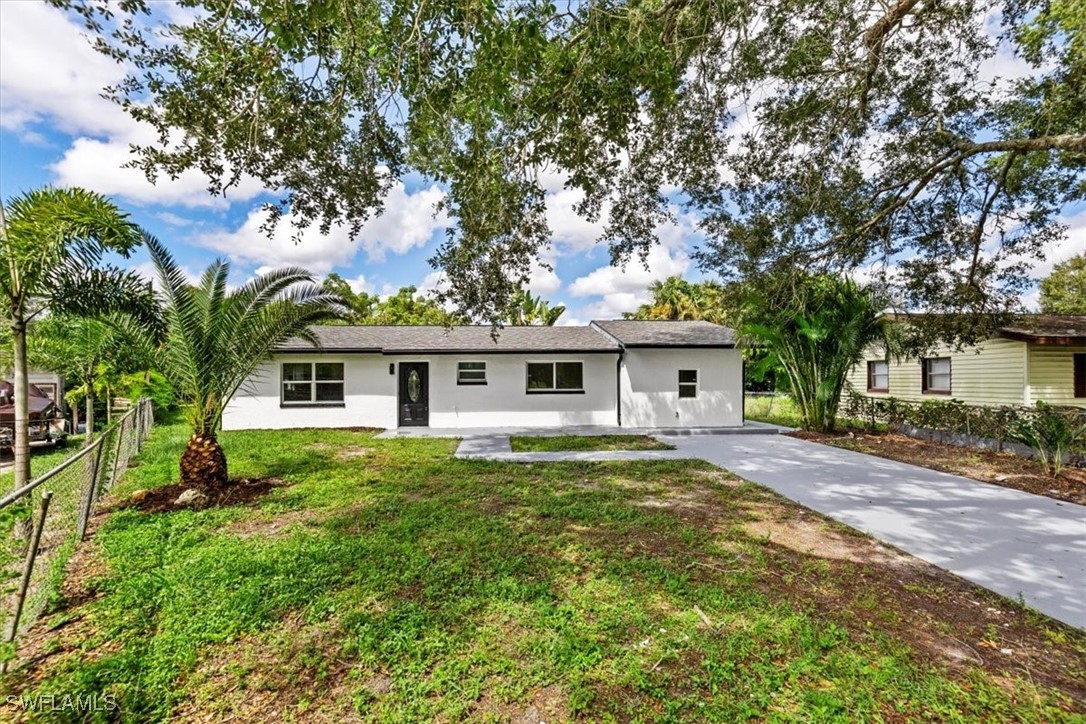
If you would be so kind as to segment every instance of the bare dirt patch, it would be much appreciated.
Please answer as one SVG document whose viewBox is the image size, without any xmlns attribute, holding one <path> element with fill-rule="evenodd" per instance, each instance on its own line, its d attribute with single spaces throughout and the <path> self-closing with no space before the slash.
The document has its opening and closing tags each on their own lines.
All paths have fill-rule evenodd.
<svg viewBox="0 0 1086 724">
<path fill-rule="evenodd" d="M 920 563 L 918 559 L 900 553 L 869 538 L 855 535 L 847 535 L 833 529 L 833 525 L 821 518 L 800 513 L 783 517 L 775 506 L 747 506 L 753 517 L 740 527 L 746 534 L 789 549 L 796 552 L 833 560 L 892 566 L 908 566 Z"/>
<path fill-rule="evenodd" d="M 528 705 L 500 702 L 496 701 L 488 694 L 484 694 L 474 709 L 472 718 L 487 721 L 500 721 L 515 724 L 544 724 L 548 722 L 563 722 L 572 720 L 567 697 L 562 688 L 554 684 L 532 691 Z"/>
<path fill-rule="evenodd" d="M 296 616 L 289 616 L 271 631 L 243 636 L 236 641 L 208 650 L 194 671 L 187 676 L 185 688 L 192 694 L 171 713 L 174 720 L 200 722 L 222 721 L 226 719 L 245 721 L 281 721 L 293 714 L 300 722 L 339 722 L 360 720 L 352 705 L 350 692 L 361 687 L 373 697 L 383 696 L 394 685 L 390 678 L 378 673 L 365 678 L 357 675 L 340 655 L 338 623 L 332 620 L 309 625 Z"/>
<path fill-rule="evenodd" d="M 208 500 L 199 507 L 223 507 L 249 504 L 261 498 L 274 489 L 286 487 L 290 484 L 276 478 L 244 478 L 229 482 L 227 486 L 202 490 Z M 181 494 L 191 489 L 178 483 L 151 489 L 136 491 L 126 499 L 119 501 L 115 508 L 126 508 L 133 507 L 143 512 L 152 513 L 191 509 L 193 505 L 176 503 Z"/>
<path fill-rule="evenodd" d="M 371 448 L 354 445 L 339 445 L 322 442 L 316 442 L 307 446 L 308 449 L 330 454 L 335 459 L 341 461 L 347 461 L 367 457 L 371 452 Z"/>
<path fill-rule="evenodd" d="M 225 531 L 244 539 L 274 537 L 281 534 L 291 527 L 300 524 L 311 523 L 321 518 L 310 510 L 297 510 L 273 514 L 269 516 L 256 516 L 244 518 L 234 522 L 226 527 Z"/>
<path fill-rule="evenodd" d="M 1067 466 L 1059 477 L 1046 476 L 1037 462 L 1009 453 L 982 450 L 917 439 L 895 433 L 857 433 L 831 434 L 797 431 L 789 434 L 795 437 L 967 477 L 976 480 L 1086 506 L 1086 469 Z"/>
<path fill-rule="evenodd" d="M 767 555 L 762 582 L 766 588 L 797 603 L 822 610 L 859 639 L 878 629 L 891 632 L 926 660 L 949 669 L 966 671 L 975 665 L 1009 681 L 1026 675 L 1033 681 L 1063 690 L 1083 710 L 1086 705 L 1086 639 L 1081 632 L 1059 624 L 933 565 L 897 551 L 868 536 L 852 532 L 800 506 L 767 492 L 761 504 L 743 505 L 750 517 L 739 527 L 762 541 Z M 711 567 L 697 567 L 702 575 L 715 575 Z"/>
</svg>

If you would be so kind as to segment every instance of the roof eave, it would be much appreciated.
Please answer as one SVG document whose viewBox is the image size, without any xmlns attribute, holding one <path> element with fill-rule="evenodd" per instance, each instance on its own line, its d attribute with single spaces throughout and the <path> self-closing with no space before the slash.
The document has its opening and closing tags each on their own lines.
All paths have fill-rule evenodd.
<svg viewBox="0 0 1086 724">
<path fill-rule="evenodd" d="M 1086 336 L 1067 335 L 1035 334 L 1019 331 L 1003 329 L 999 331 L 996 336 L 1016 341 L 1021 341 L 1041 345 L 1064 346 L 1071 346 L 1086 345 Z"/>
</svg>

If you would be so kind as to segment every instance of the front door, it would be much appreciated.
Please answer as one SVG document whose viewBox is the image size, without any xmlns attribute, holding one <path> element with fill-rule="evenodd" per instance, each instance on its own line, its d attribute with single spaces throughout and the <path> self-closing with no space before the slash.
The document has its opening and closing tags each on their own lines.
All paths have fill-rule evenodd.
<svg viewBox="0 0 1086 724">
<path fill-rule="evenodd" d="M 399 418 L 398 422 L 400 426 L 428 426 L 429 419 L 428 400 L 428 362 L 400 362 L 399 367 L 399 390 L 398 394 L 399 408 Z"/>
</svg>

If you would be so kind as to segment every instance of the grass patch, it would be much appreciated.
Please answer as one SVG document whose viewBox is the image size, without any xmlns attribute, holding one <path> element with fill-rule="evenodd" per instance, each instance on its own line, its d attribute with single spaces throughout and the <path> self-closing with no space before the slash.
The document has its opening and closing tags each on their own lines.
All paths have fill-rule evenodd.
<svg viewBox="0 0 1086 724">
<path fill-rule="evenodd" d="M 548 436 L 514 436 L 510 438 L 512 452 L 589 451 L 625 451 L 648 450 L 667 450 L 674 449 L 673 445 L 668 444 L 646 435 L 629 435 L 614 434 L 610 435 L 570 435 Z"/>
<path fill-rule="evenodd" d="M 454 439 L 376 439 L 372 433 L 332 430 L 227 432 L 221 435 L 234 477 L 281 479 L 290 484 L 247 506 L 161 513 L 119 510 L 101 525 L 93 541 L 100 566 L 82 582 L 88 601 L 67 612 L 64 627 L 47 620 L 23 643 L 22 657 L 33 664 L 8 675 L 3 688 L 10 693 L 115 694 L 123 720 L 224 719 L 325 721 L 356 717 L 375 721 L 504 720 L 523 718 L 657 721 L 978 719 L 1052 721 L 1083 705 L 1086 634 L 1017 613 L 1011 603 L 913 562 L 871 557 L 873 543 L 710 465 L 691 461 L 518 464 L 453 459 Z M 159 427 L 118 490 L 122 493 L 172 483 L 187 435 L 182 426 Z M 984 653 L 983 663 L 939 653 L 956 641 Z M 774 541 L 799 517 L 805 520 L 803 540 Z M 840 554 L 819 555 L 822 531 Z M 1016 657 L 1000 663 L 1005 639 L 1012 639 Z"/>
<path fill-rule="evenodd" d="M 66 443 L 60 446 L 36 445 L 31 445 L 31 480 L 35 479 L 58 465 L 68 458 L 78 453 L 83 446 L 84 435 L 68 436 Z M 5 492 L 9 492 L 15 473 L 9 468 L 0 474 L 0 486 Z M 13 459 L 11 451 L 4 453 L 1 461 L 5 463 L 11 463 Z"/>
<path fill-rule="evenodd" d="M 745 399 L 745 419 L 795 428 L 802 428 L 802 421 L 798 408 L 793 398 L 789 395 L 747 395 Z M 865 421 L 838 415 L 835 428 L 840 431 L 869 431 L 870 426 Z M 883 423 L 874 424 L 873 431 L 885 432 L 889 427 Z"/>
</svg>

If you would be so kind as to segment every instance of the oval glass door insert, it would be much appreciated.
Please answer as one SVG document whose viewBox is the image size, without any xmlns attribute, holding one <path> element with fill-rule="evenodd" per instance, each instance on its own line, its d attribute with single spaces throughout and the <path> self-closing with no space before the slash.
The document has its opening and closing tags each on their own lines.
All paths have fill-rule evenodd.
<svg viewBox="0 0 1086 724">
<path fill-rule="evenodd" d="M 407 391 L 409 399 L 413 403 L 418 403 L 421 393 L 421 379 L 418 371 L 414 369 L 409 371 L 407 382 Z"/>
</svg>

